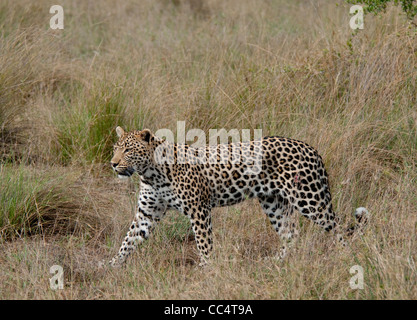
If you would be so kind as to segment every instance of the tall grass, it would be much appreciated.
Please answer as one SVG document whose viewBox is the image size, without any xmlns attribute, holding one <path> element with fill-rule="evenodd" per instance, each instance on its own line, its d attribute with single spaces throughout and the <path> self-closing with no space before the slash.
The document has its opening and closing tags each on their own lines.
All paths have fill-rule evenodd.
<svg viewBox="0 0 417 320">
<path fill-rule="evenodd" d="M 81 101 L 70 102 L 66 105 L 63 113 L 57 115 L 53 122 L 57 128 L 57 137 L 60 148 L 61 160 L 65 163 L 75 162 L 98 163 L 103 163 L 110 159 L 114 140 L 114 128 L 120 123 L 125 123 L 125 113 L 124 96 L 121 88 L 106 88 L 100 86 L 87 93 L 87 97 L 82 96 Z"/>
<path fill-rule="evenodd" d="M 92 200 L 87 194 L 83 194 L 77 186 L 78 175 L 67 172 L 59 174 L 59 170 L 37 169 L 21 165 L 17 167 L 10 165 L 0 165 L 0 240 L 14 239 L 18 237 L 24 237 L 40 233 L 47 234 L 78 234 L 82 233 L 87 237 L 92 237 L 100 224 L 100 215 L 94 214 L 92 207 Z"/>
<path fill-rule="evenodd" d="M 64 177 L 57 177 L 55 181 L 51 180 L 51 176 L 44 172 L 35 173 L 31 170 L 22 166 L 15 168 L 9 165 L 2 165 L 0 169 L 1 193 L 0 201 L 1 207 L 1 211 L 0 228 L 2 237 L 15 235 L 24 236 L 36 233 L 43 230 L 44 223 L 58 221 L 58 216 L 54 217 L 54 214 L 61 214 L 74 208 L 68 198 L 68 192 Z"/>
</svg>

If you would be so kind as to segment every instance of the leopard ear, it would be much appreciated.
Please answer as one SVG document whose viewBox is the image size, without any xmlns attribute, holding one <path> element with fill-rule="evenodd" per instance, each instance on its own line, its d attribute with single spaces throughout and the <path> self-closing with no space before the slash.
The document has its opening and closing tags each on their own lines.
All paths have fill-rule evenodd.
<svg viewBox="0 0 417 320">
<path fill-rule="evenodd" d="M 117 125 L 116 130 L 117 135 L 119 138 L 123 136 L 125 132 L 124 129 L 119 126 L 118 127 Z"/>
<path fill-rule="evenodd" d="M 141 131 L 140 132 L 140 138 L 144 141 L 148 143 L 150 143 L 151 139 L 153 135 L 149 129 L 145 129 Z"/>
</svg>

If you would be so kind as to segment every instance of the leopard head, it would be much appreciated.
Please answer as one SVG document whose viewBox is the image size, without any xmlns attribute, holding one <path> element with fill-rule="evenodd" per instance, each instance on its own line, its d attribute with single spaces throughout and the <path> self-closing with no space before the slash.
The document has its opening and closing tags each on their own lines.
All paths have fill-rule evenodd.
<svg viewBox="0 0 417 320">
<path fill-rule="evenodd" d="M 154 136 L 149 129 L 145 129 L 140 131 L 126 132 L 118 125 L 116 132 L 119 139 L 114 146 L 114 153 L 110 163 L 114 171 L 118 174 L 119 178 L 130 177 L 136 170 L 141 176 L 152 163 L 153 151 L 152 144 L 154 140 Z"/>
</svg>

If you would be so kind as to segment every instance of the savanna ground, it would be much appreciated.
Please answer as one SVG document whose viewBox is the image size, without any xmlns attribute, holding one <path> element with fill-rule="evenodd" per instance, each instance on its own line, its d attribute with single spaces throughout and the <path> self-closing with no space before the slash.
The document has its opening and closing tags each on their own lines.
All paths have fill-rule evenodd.
<svg viewBox="0 0 417 320">
<path fill-rule="evenodd" d="M 365 15 L 365 28 L 353 36 L 349 24 L 349 6 L 341 1 L 170 0 L 112 1 L 61 1 L 65 15 L 65 30 L 49 29 L 51 1 L 3 0 L 0 4 L 0 299 L 417 299 L 416 253 L 417 197 L 417 33 L 397 7 L 377 16 Z M 262 129 L 264 134 L 286 136 L 305 141 L 318 149 L 324 160 L 330 179 L 334 207 L 346 227 L 351 221 L 354 208 L 366 206 L 373 216 L 365 234 L 350 240 L 347 248 L 340 248 L 331 237 L 305 219 L 296 217 L 301 236 L 284 262 L 268 259 L 278 252 L 279 240 L 255 199 L 233 207 L 216 209 L 213 214 L 215 250 L 209 267 L 201 269 L 196 266 L 197 254 L 188 220 L 174 212 L 169 212 L 149 241 L 138 250 L 122 270 L 98 269 L 98 261 L 110 258 L 116 253 L 135 212 L 137 177 L 128 182 L 118 180 L 109 168 L 116 124 L 130 129 L 177 129 L 177 121 L 186 121 L 186 129 Z M 51 265 L 64 267 L 65 289 L 53 291 L 49 285 Z M 355 291 L 349 287 L 350 267 L 360 265 L 364 271 L 364 289 Z"/>
</svg>

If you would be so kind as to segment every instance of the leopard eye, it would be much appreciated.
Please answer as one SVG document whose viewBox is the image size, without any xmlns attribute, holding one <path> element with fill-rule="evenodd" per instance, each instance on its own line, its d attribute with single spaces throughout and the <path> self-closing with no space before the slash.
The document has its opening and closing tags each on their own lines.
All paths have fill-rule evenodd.
<svg viewBox="0 0 417 320">
<path fill-rule="evenodd" d="M 126 153 L 131 151 L 133 149 L 131 148 L 126 148 L 124 152 Z"/>
</svg>

